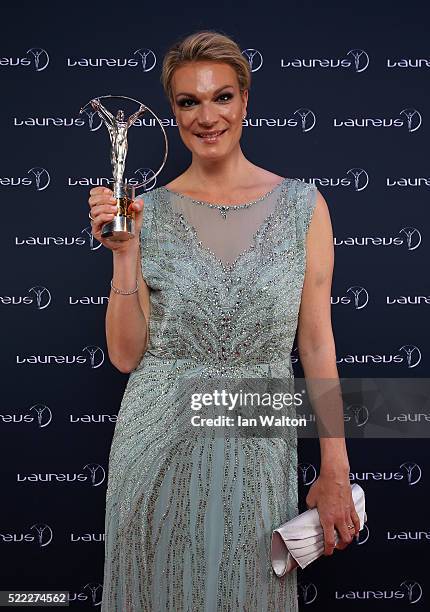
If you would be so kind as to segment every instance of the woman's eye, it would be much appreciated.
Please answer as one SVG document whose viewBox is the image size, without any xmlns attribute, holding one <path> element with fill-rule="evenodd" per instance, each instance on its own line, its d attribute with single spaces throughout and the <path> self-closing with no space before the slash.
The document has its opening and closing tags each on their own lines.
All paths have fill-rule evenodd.
<svg viewBox="0 0 430 612">
<path fill-rule="evenodd" d="M 178 105 L 182 107 L 187 107 L 187 102 L 193 102 L 193 100 L 188 98 L 189 99 L 183 99 L 179 100 Z"/>
<path fill-rule="evenodd" d="M 178 101 L 178 105 L 181 107 L 189 108 L 194 102 L 194 100 L 190 98 L 184 98 Z M 230 93 L 225 93 L 218 96 L 217 100 L 219 100 L 224 103 L 225 102 L 227 102 L 234 96 Z M 190 104 L 187 103 L 192 103 Z"/>
<path fill-rule="evenodd" d="M 221 94 L 218 99 L 225 97 L 227 97 L 227 99 L 223 101 L 227 101 L 229 100 L 233 97 L 231 93 L 223 93 L 225 94 Z"/>
</svg>

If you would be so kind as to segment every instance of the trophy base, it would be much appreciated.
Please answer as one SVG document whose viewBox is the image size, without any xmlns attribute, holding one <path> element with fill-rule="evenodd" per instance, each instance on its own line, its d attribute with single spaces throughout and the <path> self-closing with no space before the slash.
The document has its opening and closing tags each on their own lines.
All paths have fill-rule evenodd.
<svg viewBox="0 0 430 612">
<path fill-rule="evenodd" d="M 101 238 L 108 238 L 112 241 L 126 241 L 134 237 L 135 233 L 135 223 L 133 218 L 122 215 L 116 215 L 114 219 L 103 226 L 101 233 Z"/>
</svg>

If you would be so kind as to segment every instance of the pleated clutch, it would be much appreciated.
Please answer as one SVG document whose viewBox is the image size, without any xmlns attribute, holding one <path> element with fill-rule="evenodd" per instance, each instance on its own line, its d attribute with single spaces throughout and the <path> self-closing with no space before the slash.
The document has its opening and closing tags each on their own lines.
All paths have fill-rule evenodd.
<svg viewBox="0 0 430 612">
<path fill-rule="evenodd" d="M 304 568 L 324 553 L 324 535 L 317 508 L 307 510 L 272 531 L 271 550 L 271 559 L 273 570 L 277 576 L 281 577 L 298 567 Z M 362 530 L 367 519 L 367 515 L 365 511 L 365 497 L 364 492 L 360 485 L 354 483 L 351 487 L 352 496 L 357 514 L 360 520 L 360 530 Z M 340 538 L 335 528 L 335 541 L 337 545 Z"/>
</svg>

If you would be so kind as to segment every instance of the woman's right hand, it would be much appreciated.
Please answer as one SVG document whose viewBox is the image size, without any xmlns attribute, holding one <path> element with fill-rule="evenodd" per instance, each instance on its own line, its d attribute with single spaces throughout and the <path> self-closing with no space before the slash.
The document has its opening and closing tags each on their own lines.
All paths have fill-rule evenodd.
<svg viewBox="0 0 430 612">
<path fill-rule="evenodd" d="M 134 238 L 124 241 L 113 241 L 108 238 L 102 238 L 101 233 L 103 225 L 113 219 L 117 210 L 116 201 L 111 190 L 105 187 L 95 187 L 90 190 L 90 196 L 88 200 L 90 208 L 90 213 L 94 220 L 91 221 L 92 231 L 95 238 L 105 246 L 115 252 L 125 252 L 134 247 L 140 234 L 143 220 L 143 212 L 144 204 L 142 199 L 134 200 L 129 206 L 134 210 L 135 224 L 136 229 Z"/>
</svg>

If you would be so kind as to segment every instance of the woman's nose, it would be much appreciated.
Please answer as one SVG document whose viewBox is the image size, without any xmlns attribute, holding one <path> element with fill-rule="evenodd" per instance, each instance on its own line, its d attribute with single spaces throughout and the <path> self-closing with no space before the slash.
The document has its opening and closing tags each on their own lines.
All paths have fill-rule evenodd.
<svg viewBox="0 0 430 612">
<path fill-rule="evenodd" d="M 206 105 L 201 103 L 199 110 L 198 117 L 199 122 L 203 125 L 210 125 L 217 121 L 218 116 L 217 111 L 210 104 Z"/>
</svg>

